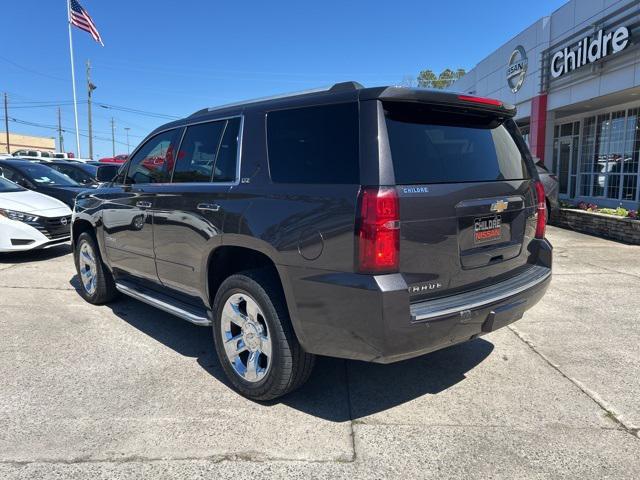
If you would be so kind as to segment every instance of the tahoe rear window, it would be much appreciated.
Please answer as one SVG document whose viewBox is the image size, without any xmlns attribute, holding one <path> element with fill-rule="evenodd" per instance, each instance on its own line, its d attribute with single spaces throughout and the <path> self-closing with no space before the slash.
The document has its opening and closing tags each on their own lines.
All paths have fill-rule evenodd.
<svg viewBox="0 0 640 480">
<path fill-rule="evenodd" d="M 401 104 L 385 104 L 386 123 L 397 184 L 419 184 L 480 182 L 529 179 L 530 177 L 523 155 L 509 132 L 494 115 L 488 114 L 464 112 L 415 104 Z"/>
<path fill-rule="evenodd" d="M 358 108 L 356 103 L 347 103 L 268 112 L 267 121 L 267 135 L 269 166 L 272 181 L 279 183 L 329 184 L 359 184 L 358 123 Z"/>
</svg>

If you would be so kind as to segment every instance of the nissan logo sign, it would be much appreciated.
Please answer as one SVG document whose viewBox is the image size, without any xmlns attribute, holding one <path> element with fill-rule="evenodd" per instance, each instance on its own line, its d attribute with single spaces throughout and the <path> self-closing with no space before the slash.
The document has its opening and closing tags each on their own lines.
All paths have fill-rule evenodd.
<svg viewBox="0 0 640 480">
<path fill-rule="evenodd" d="M 525 49 L 519 44 L 512 53 L 509 59 L 507 71 L 507 82 L 513 93 L 519 91 L 524 82 L 526 75 L 528 64 L 528 60 Z"/>
</svg>

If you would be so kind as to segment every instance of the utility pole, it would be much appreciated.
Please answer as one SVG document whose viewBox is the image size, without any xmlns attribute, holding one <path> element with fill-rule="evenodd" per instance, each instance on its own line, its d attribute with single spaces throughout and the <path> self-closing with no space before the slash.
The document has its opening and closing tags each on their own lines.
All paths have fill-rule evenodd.
<svg viewBox="0 0 640 480">
<path fill-rule="evenodd" d="M 7 153 L 10 153 L 9 127 L 8 108 L 8 97 L 6 91 L 4 94 L 4 107 L 5 119 L 6 141 L 6 145 Z"/>
<path fill-rule="evenodd" d="M 111 120 L 112 134 L 112 154 L 114 158 L 116 156 L 115 149 L 115 122 L 113 116 Z"/>
<path fill-rule="evenodd" d="M 64 140 L 62 127 L 61 120 L 61 109 L 62 108 L 58 107 L 58 130 L 59 150 L 60 152 L 64 152 Z"/>
<path fill-rule="evenodd" d="M 87 102 L 88 110 L 88 134 L 89 154 L 89 158 L 93 160 L 93 146 L 92 123 L 92 92 L 97 88 L 91 81 L 90 73 L 91 67 L 90 62 L 91 61 L 87 60 L 86 67 L 86 72 L 87 90 L 88 98 Z"/>
<path fill-rule="evenodd" d="M 130 148 L 129 137 L 129 133 L 130 127 L 124 127 L 124 129 L 126 132 L 127 151 L 127 154 L 130 154 Z"/>
</svg>

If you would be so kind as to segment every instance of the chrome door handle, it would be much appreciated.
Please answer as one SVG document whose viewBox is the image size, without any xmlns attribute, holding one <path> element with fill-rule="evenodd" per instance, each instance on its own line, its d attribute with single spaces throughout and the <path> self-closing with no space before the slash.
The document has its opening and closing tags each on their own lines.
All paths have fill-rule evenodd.
<svg viewBox="0 0 640 480">
<path fill-rule="evenodd" d="M 136 203 L 136 207 L 141 208 L 150 208 L 152 207 L 152 203 L 148 201 L 139 201 Z"/>
<path fill-rule="evenodd" d="M 220 210 L 220 206 L 216 204 L 205 203 L 201 203 L 197 205 L 197 209 L 201 211 L 217 212 Z"/>
</svg>

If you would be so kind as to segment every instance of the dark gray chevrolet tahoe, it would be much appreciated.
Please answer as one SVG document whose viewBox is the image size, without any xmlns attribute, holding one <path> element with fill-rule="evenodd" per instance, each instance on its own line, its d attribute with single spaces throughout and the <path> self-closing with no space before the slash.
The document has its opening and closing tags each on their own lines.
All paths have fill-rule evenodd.
<svg viewBox="0 0 640 480">
<path fill-rule="evenodd" d="M 545 240 L 545 195 L 530 155 L 512 118 L 516 109 L 497 100 L 443 92 L 392 87 L 364 88 L 350 81 L 325 89 L 207 109 L 156 129 L 140 145 L 110 184 L 78 196 L 72 222 L 73 249 L 83 297 L 95 305 L 111 301 L 118 291 L 199 325 L 212 326 L 216 351 L 229 380 L 244 396 L 261 400 L 276 398 L 298 387 L 310 376 L 315 354 L 385 363 L 411 358 L 483 335 L 517 320 L 542 297 L 551 279 L 552 246 Z"/>
</svg>

